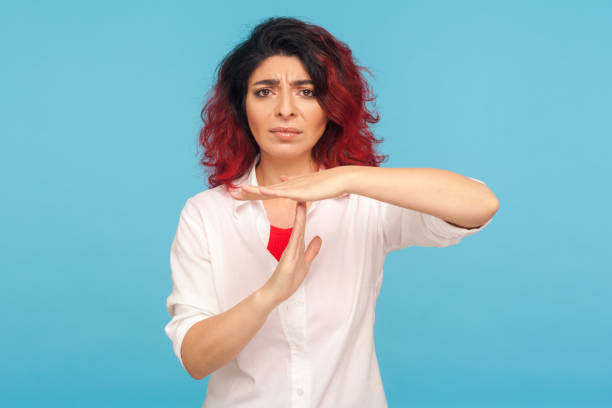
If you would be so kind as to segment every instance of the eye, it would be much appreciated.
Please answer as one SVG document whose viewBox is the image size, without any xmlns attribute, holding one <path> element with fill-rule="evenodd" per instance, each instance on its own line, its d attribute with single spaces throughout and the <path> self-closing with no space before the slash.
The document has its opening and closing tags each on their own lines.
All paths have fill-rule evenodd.
<svg viewBox="0 0 612 408">
<path fill-rule="evenodd" d="M 261 89 L 253 93 L 258 97 L 264 97 L 268 95 L 266 94 L 267 95 L 263 95 L 260 93 L 265 91 L 267 92 L 271 92 L 269 91 L 271 90 L 263 88 L 265 89 Z"/>
<path fill-rule="evenodd" d="M 311 89 L 305 89 L 301 91 L 305 91 L 310 93 L 309 95 L 305 95 L 309 97 L 314 97 L 314 91 Z"/>
</svg>

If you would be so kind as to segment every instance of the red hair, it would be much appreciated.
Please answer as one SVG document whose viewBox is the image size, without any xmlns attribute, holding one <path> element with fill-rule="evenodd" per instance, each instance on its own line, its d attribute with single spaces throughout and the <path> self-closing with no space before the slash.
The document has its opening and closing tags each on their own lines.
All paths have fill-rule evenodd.
<svg viewBox="0 0 612 408">
<path fill-rule="evenodd" d="M 259 151 L 259 147 L 252 135 L 246 118 L 245 101 L 248 77 L 264 59 L 274 55 L 298 56 L 313 80 L 318 102 L 330 120 L 324 133 L 312 150 L 311 155 L 315 162 L 329 168 L 345 165 L 378 166 L 387 159 L 387 155 L 376 155 L 375 145 L 383 141 L 375 138 L 368 125 L 379 122 L 379 114 L 369 110 L 366 103 L 375 101 L 368 84 L 361 72 L 366 71 L 372 75 L 367 68 L 357 65 L 348 46 L 335 38 L 323 28 L 291 18 L 271 18 L 257 26 L 246 41 L 240 44 L 221 61 L 217 82 L 212 89 L 213 95 L 209 98 L 201 112 L 201 117 L 204 123 L 199 136 L 199 146 L 205 150 L 199 164 L 212 169 L 209 173 L 208 182 L 211 188 L 224 184 L 229 188 L 235 188 L 232 182 L 242 176 L 250 167 Z"/>
</svg>

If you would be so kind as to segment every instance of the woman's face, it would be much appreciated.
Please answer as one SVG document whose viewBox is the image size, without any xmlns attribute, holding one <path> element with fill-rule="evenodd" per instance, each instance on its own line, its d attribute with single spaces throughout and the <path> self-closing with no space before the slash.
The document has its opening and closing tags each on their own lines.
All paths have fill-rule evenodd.
<svg viewBox="0 0 612 408">
<path fill-rule="evenodd" d="M 254 137 L 264 155 L 287 157 L 296 157 L 309 154 L 313 147 L 323 135 L 328 119 L 318 102 L 314 94 L 314 87 L 310 77 L 297 56 L 271 56 L 263 61 L 252 74 L 248 81 L 248 87 L 246 99 L 246 112 L 249 126 Z M 285 133 L 274 131 L 278 128 L 293 128 L 298 133 Z"/>
</svg>

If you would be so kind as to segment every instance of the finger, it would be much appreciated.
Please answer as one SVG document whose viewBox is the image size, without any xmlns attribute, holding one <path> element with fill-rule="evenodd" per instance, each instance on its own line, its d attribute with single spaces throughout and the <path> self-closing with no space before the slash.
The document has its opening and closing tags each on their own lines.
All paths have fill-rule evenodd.
<svg viewBox="0 0 612 408">
<path fill-rule="evenodd" d="M 263 187 L 259 187 L 259 192 L 264 195 L 268 196 L 272 196 L 280 194 L 279 193 L 279 192 L 268 187 L 262 186 Z"/>
<path fill-rule="evenodd" d="M 230 194 L 234 199 L 239 200 L 243 200 L 241 201 L 253 199 L 253 193 L 249 192 L 248 192 L 240 187 L 237 188 L 233 190 L 230 190 Z"/>
<path fill-rule="evenodd" d="M 230 189 L 232 188 L 228 189 L 229 194 L 235 199 L 238 199 L 240 196 L 240 190 L 238 188 L 234 189 Z"/>
<path fill-rule="evenodd" d="M 281 175 L 280 178 L 284 180 L 289 180 L 294 179 L 302 176 L 293 176 Z"/>
<path fill-rule="evenodd" d="M 258 199 L 268 199 L 273 198 L 273 195 L 263 190 L 265 188 L 259 186 L 241 185 L 240 187 L 244 194 L 245 199 L 251 199 L 249 200 Z"/>
<path fill-rule="evenodd" d="M 298 200 L 296 207 L 296 212 L 292 232 L 287 247 L 290 253 L 294 254 L 297 253 L 300 242 L 301 240 L 303 243 L 305 220 L 305 210 L 306 206 L 304 202 L 299 202 Z"/>
<path fill-rule="evenodd" d="M 260 194 L 260 188 L 262 187 L 256 186 L 252 186 L 244 184 L 242 185 L 240 185 L 240 189 L 245 192 L 253 194 Z"/>
<path fill-rule="evenodd" d="M 322 245 L 322 240 L 319 236 L 315 236 L 311 241 L 304 255 L 304 259 L 305 269 L 309 269 L 314 259 L 318 254 Z"/>
</svg>

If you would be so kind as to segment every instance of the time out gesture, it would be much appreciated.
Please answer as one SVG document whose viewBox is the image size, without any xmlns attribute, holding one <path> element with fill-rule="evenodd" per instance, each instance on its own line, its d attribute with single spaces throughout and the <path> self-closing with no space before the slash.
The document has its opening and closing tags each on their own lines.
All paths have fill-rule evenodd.
<svg viewBox="0 0 612 408">
<path fill-rule="evenodd" d="M 304 279 L 321 248 L 323 239 L 319 236 L 315 236 L 306 248 L 304 237 L 306 225 L 306 202 L 321 200 L 336 197 L 346 192 L 346 174 L 341 166 L 298 176 L 280 176 L 282 182 L 268 186 L 252 186 L 244 184 L 230 194 L 237 200 L 263 200 L 283 197 L 297 201 L 295 217 L 293 227 L 289 241 L 272 275 L 259 292 L 269 307 L 275 307 L 290 297 L 297 289 Z"/>
<path fill-rule="evenodd" d="M 240 200 L 263 200 L 277 198 L 289 198 L 303 203 L 337 197 L 344 194 L 356 194 L 365 196 L 394 205 L 419 211 L 436 216 L 456 226 L 466 228 L 476 228 L 488 221 L 496 212 L 499 206 L 498 198 L 484 183 L 451 171 L 437 168 L 387 168 L 368 166 L 346 165 L 298 176 L 281 176 L 281 183 L 265 186 L 253 186 L 242 184 L 240 189 L 230 192 L 234 198 Z"/>
<path fill-rule="evenodd" d="M 267 186 L 253 186 L 246 184 L 241 184 L 239 189 L 230 192 L 234 198 L 240 200 L 263 200 L 277 198 L 286 198 L 295 200 L 299 202 L 311 202 L 339 196 L 343 194 L 347 193 L 349 172 L 347 172 L 349 166 L 341 166 L 333 168 L 321 170 L 303 175 L 295 176 L 279 176 L 283 182 Z"/>
</svg>

